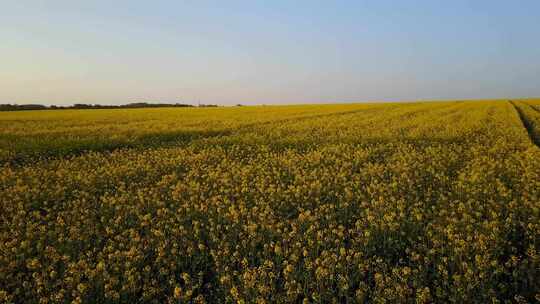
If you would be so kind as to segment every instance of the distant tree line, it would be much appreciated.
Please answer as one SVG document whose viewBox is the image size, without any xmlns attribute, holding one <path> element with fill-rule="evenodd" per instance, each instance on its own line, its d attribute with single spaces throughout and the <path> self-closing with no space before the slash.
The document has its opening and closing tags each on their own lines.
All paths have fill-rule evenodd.
<svg viewBox="0 0 540 304">
<path fill-rule="evenodd" d="M 113 109 L 136 108 L 152 108 L 175 107 L 194 107 L 193 105 L 176 103 L 175 104 L 159 103 L 151 103 L 140 102 L 136 103 L 131 103 L 123 105 L 109 105 L 87 104 L 75 104 L 71 106 L 57 106 L 55 105 L 47 106 L 39 104 L 27 104 L 23 105 L 11 104 L 0 104 L 0 111 L 10 111 L 33 110 L 49 110 L 72 109 Z M 200 104 L 199 107 L 217 107 L 217 105 L 209 104 Z"/>
</svg>

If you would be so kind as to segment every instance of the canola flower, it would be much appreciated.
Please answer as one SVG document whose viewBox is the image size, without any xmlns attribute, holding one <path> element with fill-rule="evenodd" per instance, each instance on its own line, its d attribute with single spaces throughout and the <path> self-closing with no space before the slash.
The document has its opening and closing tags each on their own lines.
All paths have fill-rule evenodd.
<svg viewBox="0 0 540 304">
<path fill-rule="evenodd" d="M 154 109 L 147 113 L 139 110 L 99 110 L 1 114 L 3 152 L 0 178 L 0 303 L 447 303 L 532 303 L 540 299 L 540 149 L 532 143 L 521 119 L 536 120 L 535 101 L 466 102 L 217 109 Z M 39 144 L 49 140 L 46 151 Z M 190 129 L 196 136 L 184 136 Z"/>
</svg>

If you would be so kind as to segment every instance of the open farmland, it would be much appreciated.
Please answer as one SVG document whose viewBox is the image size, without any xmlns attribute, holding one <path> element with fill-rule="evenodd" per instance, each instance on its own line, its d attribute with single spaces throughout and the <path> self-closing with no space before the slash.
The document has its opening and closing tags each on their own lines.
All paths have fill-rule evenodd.
<svg viewBox="0 0 540 304">
<path fill-rule="evenodd" d="M 534 100 L 493 101 L 211 108 L 28 111 L 0 113 L 0 303 L 11 303 L 405 303 L 523 303 L 540 301 L 540 148 L 540 101 Z"/>
</svg>

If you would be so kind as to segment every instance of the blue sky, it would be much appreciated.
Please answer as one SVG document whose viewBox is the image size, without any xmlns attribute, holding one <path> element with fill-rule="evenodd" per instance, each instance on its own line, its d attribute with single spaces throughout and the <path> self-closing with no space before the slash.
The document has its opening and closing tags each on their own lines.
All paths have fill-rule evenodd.
<svg viewBox="0 0 540 304">
<path fill-rule="evenodd" d="M 234 104 L 274 104 L 449 99 L 540 96 L 540 1 L 316 1 L 29 1 L 21 0 L 1 3 L 0 15 L 0 103 L 37 103 L 56 104 L 89 103 L 118 104 L 139 101 Z"/>
</svg>

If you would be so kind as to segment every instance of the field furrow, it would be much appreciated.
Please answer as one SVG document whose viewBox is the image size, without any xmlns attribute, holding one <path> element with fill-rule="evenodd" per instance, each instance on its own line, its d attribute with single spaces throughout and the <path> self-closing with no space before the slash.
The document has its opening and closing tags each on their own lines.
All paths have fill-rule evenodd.
<svg viewBox="0 0 540 304">
<path fill-rule="evenodd" d="M 540 110 L 536 109 L 533 105 L 530 105 L 524 102 L 512 102 L 522 121 L 523 125 L 526 129 L 532 142 L 540 148 Z"/>
</svg>

